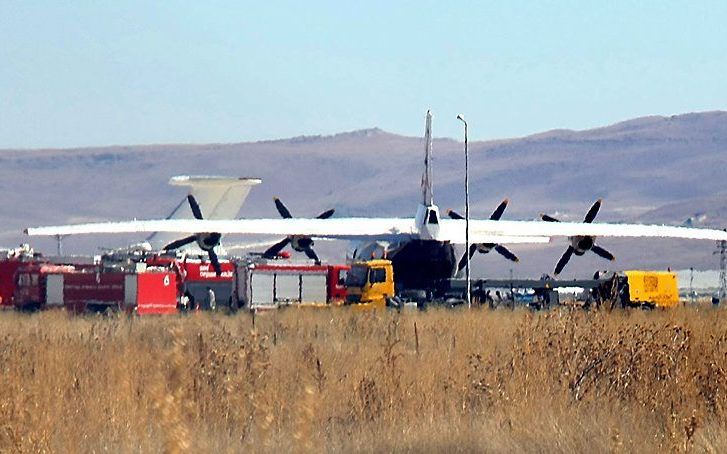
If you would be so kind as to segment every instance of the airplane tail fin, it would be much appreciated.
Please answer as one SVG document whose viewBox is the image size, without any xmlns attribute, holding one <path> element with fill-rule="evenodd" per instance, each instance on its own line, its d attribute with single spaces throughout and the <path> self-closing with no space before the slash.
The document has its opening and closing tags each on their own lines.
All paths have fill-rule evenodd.
<svg viewBox="0 0 727 454">
<path fill-rule="evenodd" d="M 189 186 L 189 194 L 193 195 L 201 208 L 205 219 L 231 219 L 235 218 L 246 199 L 252 187 L 262 182 L 257 178 L 247 178 L 212 176 L 195 176 L 184 175 L 171 177 L 169 184 L 175 186 Z M 166 219 L 192 219 L 193 215 L 185 196 Z M 160 247 L 169 242 L 173 235 L 162 233 L 155 233 L 146 238 L 152 245 Z"/>
<path fill-rule="evenodd" d="M 429 206 L 433 204 L 432 179 L 432 170 L 431 166 L 432 162 L 432 148 L 431 125 L 432 115 L 430 110 L 428 110 L 426 115 L 425 134 L 425 148 L 424 171 L 421 182 L 422 192 L 422 205 Z"/>
<path fill-rule="evenodd" d="M 203 210 L 205 219 L 230 219 L 235 218 L 246 199 L 252 187 L 261 183 L 262 179 L 254 178 L 225 177 L 217 176 L 189 176 L 185 175 L 172 177 L 169 181 L 170 186 L 189 186 L 189 194 L 193 195 Z M 187 218 L 189 213 L 173 213 L 170 218 Z M 187 204 L 182 204 L 181 208 L 190 211 Z"/>
<path fill-rule="evenodd" d="M 431 130 L 432 114 L 428 109 L 426 116 L 425 137 L 425 149 L 424 172 L 422 176 L 421 186 L 422 190 L 422 202 L 417 209 L 417 213 L 415 218 L 420 237 L 427 239 L 433 239 L 438 236 L 439 228 L 439 209 L 434 203 L 433 199 L 432 162 L 432 139 Z"/>
</svg>

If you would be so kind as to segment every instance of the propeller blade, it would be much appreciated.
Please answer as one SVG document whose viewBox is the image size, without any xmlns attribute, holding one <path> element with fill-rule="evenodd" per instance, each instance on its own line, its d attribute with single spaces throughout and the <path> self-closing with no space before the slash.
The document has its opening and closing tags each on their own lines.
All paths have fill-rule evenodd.
<svg viewBox="0 0 727 454">
<path fill-rule="evenodd" d="M 196 200 L 193 195 L 189 194 L 187 197 L 190 207 L 195 218 L 196 219 L 202 220 L 203 216 L 200 208 Z"/>
<path fill-rule="evenodd" d="M 458 272 L 465 268 L 467 263 L 467 255 L 465 252 L 459 262 L 458 267 Z M 469 250 L 469 258 L 471 259 L 474 255 L 477 249 L 477 244 L 471 244 Z"/>
<path fill-rule="evenodd" d="M 217 255 L 213 249 L 208 250 L 208 255 L 211 263 L 218 277 L 222 274 L 222 271 L 220 263 Z"/>
<path fill-rule="evenodd" d="M 575 249 L 571 246 L 567 246 L 569 247 L 567 249 L 558 262 L 555 268 L 554 274 L 557 275 L 561 272 L 570 259 Z"/>
<path fill-rule="evenodd" d="M 335 210 L 336 209 L 330 209 L 322 213 L 317 216 L 317 219 L 327 219 L 331 217 L 334 214 Z"/>
<path fill-rule="evenodd" d="M 465 219 L 463 216 L 453 210 L 449 209 L 447 212 L 448 216 L 452 219 L 456 219 L 460 220 Z"/>
<path fill-rule="evenodd" d="M 610 252 L 606 250 L 601 247 L 594 244 L 591 249 L 592 251 L 601 257 L 611 261 L 615 261 L 615 257 Z"/>
<path fill-rule="evenodd" d="M 492 220 L 499 220 L 504 212 L 509 202 L 509 199 L 504 199 L 491 215 L 490 218 Z"/>
<path fill-rule="evenodd" d="M 466 253 L 462 255 L 462 257 L 459 262 L 458 265 L 457 271 L 458 273 L 466 267 Z"/>
<path fill-rule="evenodd" d="M 514 262 L 519 262 L 519 258 L 509 250 L 505 247 L 501 245 L 496 245 L 495 248 L 496 251 L 506 258 Z"/>
<path fill-rule="evenodd" d="M 318 266 L 321 263 L 319 258 L 313 249 L 309 246 L 303 250 L 307 257 L 315 261 L 315 262 Z"/>
<path fill-rule="evenodd" d="M 602 201 L 602 199 L 598 199 L 592 206 L 589 210 L 584 219 L 585 224 L 586 223 L 591 223 L 595 218 L 600 208 Z"/>
<path fill-rule="evenodd" d="M 183 246 L 191 243 L 196 241 L 196 235 L 191 235 L 191 236 L 180 239 L 172 242 L 163 247 L 163 250 L 169 250 L 176 249 Z"/>
<path fill-rule="evenodd" d="M 559 220 L 553 217 L 546 214 L 541 213 L 541 215 L 540 216 L 543 221 L 550 222 L 560 222 Z"/>
<path fill-rule="evenodd" d="M 284 248 L 290 243 L 290 239 L 287 237 L 270 247 L 263 253 L 263 257 L 268 258 L 272 258 L 278 255 L 282 250 Z"/>
<path fill-rule="evenodd" d="M 274 202 L 277 209 L 282 218 L 289 219 L 293 217 L 287 208 L 278 197 L 274 197 Z"/>
</svg>

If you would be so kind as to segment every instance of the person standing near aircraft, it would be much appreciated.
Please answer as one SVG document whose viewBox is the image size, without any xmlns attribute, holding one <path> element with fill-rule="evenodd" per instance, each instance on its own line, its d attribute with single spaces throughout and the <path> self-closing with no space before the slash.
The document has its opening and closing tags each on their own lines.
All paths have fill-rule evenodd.
<svg viewBox="0 0 727 454">
<path fill-rule="evenodd" d="M 210 287 L 208 285 L 207 290 L 207 299 L 206 303 L 207 305 L 207 309 L 212 311 L 216 310 L 216 296 L 214 290 Z"/>
</svg>

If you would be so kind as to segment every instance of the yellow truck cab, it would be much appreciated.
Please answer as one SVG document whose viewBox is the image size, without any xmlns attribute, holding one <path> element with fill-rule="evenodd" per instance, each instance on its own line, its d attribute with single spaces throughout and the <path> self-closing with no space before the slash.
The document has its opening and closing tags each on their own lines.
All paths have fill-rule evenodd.
<svg viewBox="0 0 727 454">
<path fill-rule="evenodd" d="M 624 271 L 628 284 L 628 296 L 630 304 L 651 307 L 673 307 L 678 305 L 679 301 L 679 297 L 677 279 L 676 273 L 669 271 L 652 271 L 630 270 Z"/>
<path fill-rule="evenodd" d="M 361 308 L 385 308 L 388 299 L 392 298 L 395 291 L 393 277 L 393 268 L 390 260 L 380 259 L 375 260 L 355 262 L 351 265 L 351 268 L 347 275 L 346 282 L 347 293 L 346 304 L 355 306 Z"/>
</svg>

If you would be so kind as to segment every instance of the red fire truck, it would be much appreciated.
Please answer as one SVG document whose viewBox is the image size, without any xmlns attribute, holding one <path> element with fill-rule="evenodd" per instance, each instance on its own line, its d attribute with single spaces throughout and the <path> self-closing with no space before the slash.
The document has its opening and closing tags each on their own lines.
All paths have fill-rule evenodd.
<svg viewBox="0 0 727 454">
<path fill-rule="evenodd" d="M 189 301 L 190 306 L 206 310 L 216 310 L 207 306 L 209 289 L 214 292 L 217 305 L 228 305 L 231 300 L 233 279 L 235 264 L 228 260 L 220 260 L 222 272 L 218 277 L 210 262 L 199 258 L 190 258 L 180 259 L 164 255 L 153 255 L 145 259 L 147 266 L 157 266 L 168 267 L 177 273 L 178 290 L 180 295 L 184 295 Z"/>
<path fill-rule="evenodd" d="M 335 305 L 344 301 L 346 297 L 345 278 L 350 267 L 345 265 L 319 265 L 299 264 L 257 263 L 241 262 L 236 265 L 234 280 L 233 293 L 233 302 L 238 307 L 242 307 L 252 310 L 269 309 L 292 305 L 319 306 Z"/>
<path fill-rule="evenodd" d="M 173 271 L 151 271 L 134 273 L 119 271 L 105 271 L 99 266 L 82 266 L 56 265 L 45 263 L 30 263 L 18 268 L 16 272 L 16 286 L 14 296 L 14 303 L 17 308 L 24 310 L 32 310 L 63 307 L 72 312 L 79 313 L 90 311 L 122 310 L 142 314 L 162 314 L 177 312 L 177 276 Z"/>
</svg>

